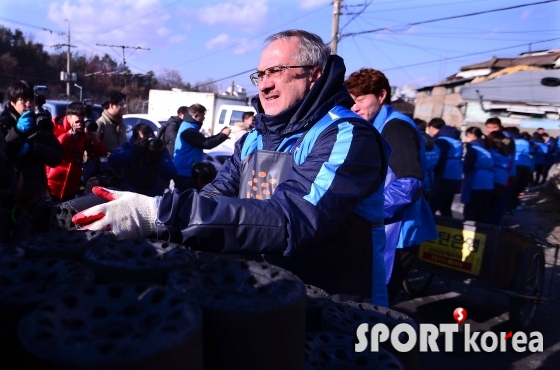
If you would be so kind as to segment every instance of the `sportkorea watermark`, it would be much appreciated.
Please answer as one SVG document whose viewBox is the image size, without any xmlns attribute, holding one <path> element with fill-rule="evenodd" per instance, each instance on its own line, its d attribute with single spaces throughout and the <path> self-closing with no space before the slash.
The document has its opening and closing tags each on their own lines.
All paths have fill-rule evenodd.
<svg viewBox="0 0 560 370">
<path fill-rule="evenodd" d="M 419 324 L 418 333 L 413 326 L 407 323 L 398 324 L 391 331 L 385 323 L 378 323 L 370 327 L 367 323 L 360 324 L 356 331 L 357 344 L 355 344 L 355 352 L 363 352 L 370 348 L 370 352 L 378 352 L 381 343 L 390 341 L 394 349 L 400 352 L 409 352 L 419 343 L 419 352 L 441 352 L 436 341 L 440 333 L 444 333 L 444 352 L 454 352 L 454 346 L 453 333 L 461 333 L 459 325 L 467 319 L 467 311 L 460 306 L 454 310 L 453 316 L 458 323 L 454 324 Z M 464 337 L 463 348 L 464 352 L 506 352 L 509 341 L 513 350 L 520 353 L 525 352 L 543 352 L 543 335 L 535 330 L 528 335 L 523 332 L 503 332 L 497 333 L 489 331 L 483 332 L 471 331 L 470 324 L 465 323 L 463 333 Z"/>
</svg>

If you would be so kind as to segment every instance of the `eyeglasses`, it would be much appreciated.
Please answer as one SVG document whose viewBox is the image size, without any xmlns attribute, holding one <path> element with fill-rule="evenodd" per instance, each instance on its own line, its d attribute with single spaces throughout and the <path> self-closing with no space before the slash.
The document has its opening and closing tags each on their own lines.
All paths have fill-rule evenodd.
<svg viewBox="0 0 560 370">
<path fill-rule="evenodd" d="M 304 66 L 273 66 L 268 68 L 263 71 L 258 71 L 253 73 L 249 76 L 251 81 L 254 86 L 258 86 L 259 82 L 262 82 L 265 76 L 271 81 L 277 82 L 285 70 L 293 68 L 311 68 L 314 66 L 308 65 Z"/>
</svg>

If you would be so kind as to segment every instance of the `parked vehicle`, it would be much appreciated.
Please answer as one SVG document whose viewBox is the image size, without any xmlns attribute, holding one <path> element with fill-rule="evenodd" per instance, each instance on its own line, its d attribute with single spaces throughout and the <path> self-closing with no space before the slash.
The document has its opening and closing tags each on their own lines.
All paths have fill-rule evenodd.
<svg viewBox="0 0 560 370">
<path fill-rule="evenodd" d="M 181 106 L 189 106 L 196 103 L 203 105 L 207 109 L 206 118 L 202 127 L 201 132 L 210 135 L 220 132 L 224 127 L 235 124 L 235 122 L 240 121 L 243 113 L 247 111 L 255 112 L 252 107 L 247 104 L 247 99 L 244 93 L 237 93 L 237 95 L 225 95 L 213 93 L 193 92 L 166 90 L 150 90 L 148 108 L 148 114 L 160 117 L 168 117 L 176 115 L 177 109 Z"/>
<path fill-rule="evenodd" d="M 137 124 L 142 123 L 146 124 L 152 128 L 156 137 L 158 131 L 167 120 L 167 118 L 158 117 L 150 114 L 124 114 L 123 117 L 124 123 L 126 126 L 126 133 L 127 139 L 131 138 L 133 129 Z"/>
<path fill-rule="evenodd" d="M 72 101 L 49 100 L 45 100 L 47 101 L 43 104 L 43 108 L 51 113 L 52 117 L 62 116 L 66 115 L 66 110 L 68 105 Z M 91 119 L 96 120 L 102 115 L 103 109 L 101 105 L 97 104 L 91 104 L 91 114 L 87 118 Z"/>
</svg>

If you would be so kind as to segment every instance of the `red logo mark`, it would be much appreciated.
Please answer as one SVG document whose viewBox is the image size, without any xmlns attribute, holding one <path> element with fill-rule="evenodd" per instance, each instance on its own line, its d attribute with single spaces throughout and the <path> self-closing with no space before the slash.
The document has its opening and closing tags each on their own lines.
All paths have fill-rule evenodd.
<svg viewBox="0 0 560 370">
<path fill-rule="evenodd" d="M 508 340 L 507 339 L 512 337 L 512 331 L 508 332 L 504 338 L 504 340 Z"/>
<path fill-rule="evenodd" d="M 466 320 L 467 316 L 467 310 L 461 307 L 459 307 L 454 310 L 453 315 L 454 319 L 456 320 L 457 324 L 461 324 L 462 323 Z"/>
</svg>

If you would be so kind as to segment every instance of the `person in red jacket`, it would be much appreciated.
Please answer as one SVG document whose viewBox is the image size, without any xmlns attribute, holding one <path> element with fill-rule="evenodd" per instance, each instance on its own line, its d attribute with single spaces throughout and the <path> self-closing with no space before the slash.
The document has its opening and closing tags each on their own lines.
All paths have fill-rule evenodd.
<svg viewBox="0 0 560 370">
<path fill-rule="evenodd" d="M 107 155 L 107 151 L 104 143 L 99 137 L 97 132 L 85 132 L 85 108 L 83 104 L 79 102 L 73 102 L 68 105 L 67 114 L 63 122 L 67 131 L 58 136 L 58 140 L 62 146 L 64 151 L 64 158 L 59 166 L 51 168 L 47 168 L 48 184 L 51 195 L 55 200 L 64 201 L 75 197 L 78 193 L 80 189 L 84 152 L 87 152 L 88 157 L 94 159 L 102 157 Z"/>
</svg>

